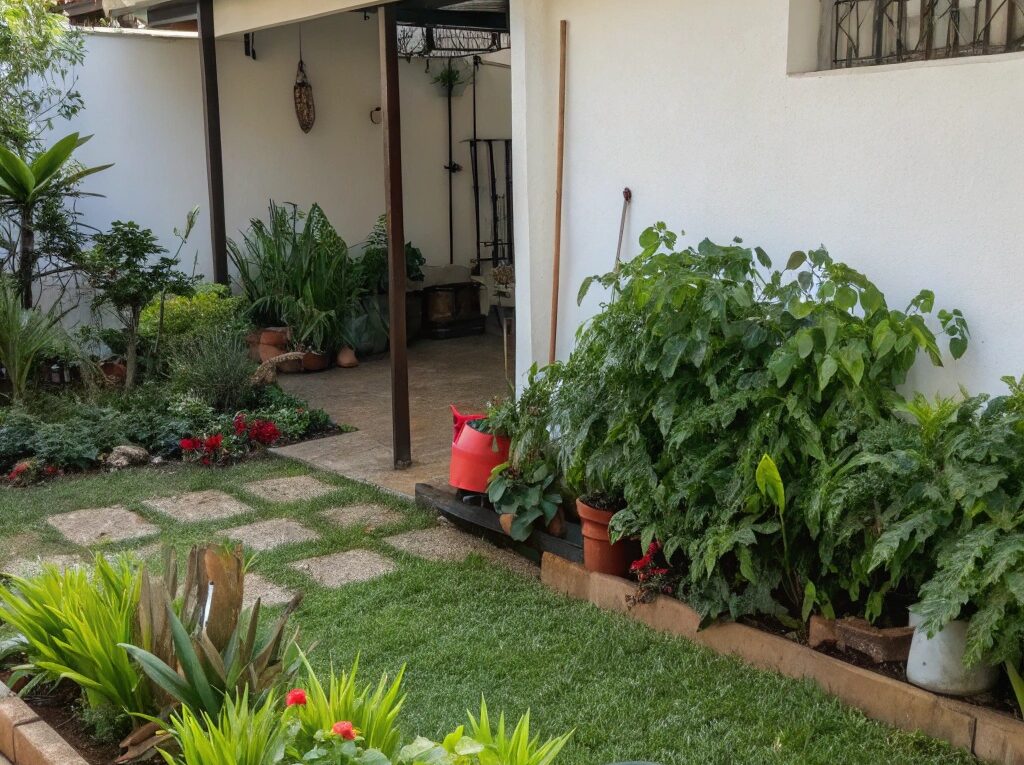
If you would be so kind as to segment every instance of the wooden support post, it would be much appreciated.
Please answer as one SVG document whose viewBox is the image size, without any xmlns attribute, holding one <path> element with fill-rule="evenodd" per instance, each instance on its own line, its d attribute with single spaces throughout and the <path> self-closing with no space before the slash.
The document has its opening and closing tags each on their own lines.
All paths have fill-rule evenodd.
<svg viewBox="0 0 1024 765">
<path fill-rule="evenodd" d="M 227 285 L 229 281 L 227 261 L 222 148 L 215 34 L 214 25 L 213 0 L 197 0 L 197 10 L 204 105 L 204 116 L 210 222 L 214 281 Z"/>
<path fill-rule="evenodd" d="M 411 439 L 406 324 L 406 276 L 399 83 L 396 13 L 394 6 L 386 5 L 378 9 L 380 39 L 382 110 L 389 274 L 389 312 L 394 465 L 396 469 L 408 468 L 411 463 Z"/>
<path fill-rule="evenodd" d="M 562 236 L 563 183 L 564 179 L 564 150 L 566 99 L 568 21 L 563 19 L 560 23 L 560 60 L 558 94 L 558 114 L 556 156 L 556 173 L 554 237 L 550 327 L 549 364 L 553 364 L 556 360 L 559 305 Z"/>
</svg>

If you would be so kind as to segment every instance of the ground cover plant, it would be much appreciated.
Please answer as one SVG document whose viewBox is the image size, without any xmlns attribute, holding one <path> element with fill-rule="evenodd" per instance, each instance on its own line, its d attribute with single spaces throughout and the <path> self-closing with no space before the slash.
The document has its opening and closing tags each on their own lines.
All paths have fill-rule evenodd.
<svg viewBox="0 0 1024 765">
<path fill-rule="evenodd" d="M 13 558 L 87 552 L 67 542 L 45 519 L 70 510 L 121 504 L 161 527 L 161 535 L 183 554 L 191 545 L 215 541 L 226 528 L 272 518 L 291 518 L 318 532 L 319 539 L 261 552 L 251 564 L 253 572 L 306 595 L 292 619 L 306 645 L 316 644 L 308 658 L 319 678 L 328 678 L 332 667 L 349 667 L 358 655 L 362 677 L 394 676 L 406 664 L 401 721 L 408 741 L 417 733 L 439 742 L 472 711 L 479 722 L 480 696 L 486 695 L 489 709 L 518 714 L 530 709 L 531 735 L 552 736 L 576 730 L 556 761 L 559 765 L 586 765 L 635 759 L 678 765 L 691 762 L 755 762 L 778 763 L 835 762 L 968 763 L 972 759 L 942 744 L 869 721 L 809 685 L 755 670 L 681 640 L 655 633 L 632 621 L 559 596 L 476 556 L 463 563 L 433 562 L 398 552 L 384 540 L 397 533 L 434 524 L 426 514 L 393 496 L 328 475 L 315 474 L 335 492 L 310 500 L 274 504 L 245 489 L 252 480 L 307 474 L 305 467 L 278 459 L 248 462 L 217 472 L 178 464 L 105 476 L 65 478 L 12 494 L 0 514 L 0 568 L 10 567 Z M 374 550 L 397 563 L 395 573 L 331 590 L 316 584 L 290 566 L 296 560 L 356 548 Z M 204 523 L 182 523 L 149 509 L 144 500 L 213 488 L 228 492 L 253 509 L 245 516 Z M 383 525 L 337 527 L 319 514 L 327 509 L 372 502 L 402 513 L 397 520 Z M 599 634 L 604 658 L 600 672 L 581 659 Z M 145 549 L 154 538 L 112 545 L 106 550 Z"/>
</svg>

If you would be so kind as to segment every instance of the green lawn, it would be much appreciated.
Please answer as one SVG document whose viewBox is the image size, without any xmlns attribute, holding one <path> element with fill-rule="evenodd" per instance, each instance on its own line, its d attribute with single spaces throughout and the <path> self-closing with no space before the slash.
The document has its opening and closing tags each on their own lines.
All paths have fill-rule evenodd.
<svg viewBox="0 0 1024 765">
<path fill-rule="evenodd" d="M 925 737 L 896 731 L 841 705 L 810 684 L 755 670 L 679 639 L 660 635 L 632 621 L 562 597 L 475 556 L 463 564 L 432 563 L 398 553 L 380 540 L 394 532 L 431 525 L 433 519 L 412 505 L 335 476 L 315 474 L 338 491 L 309 503 L 271 504 L 246 494 L 241 486 L 250 480 L 311 472 L 294 462 L 269 458 L 229 469 L 202 469 L 178 466 L 62 480 L 27 490 L 0 490 L 0 564 L 25 555 L 79 552 L 44 522 L 45 516 L 71 510 L 122 504 L 156 522 L 179 548 L 215 537 L 216 530 L 263 518 L 291 516 L 318 530 L 322 539 L 261 554 L 252 565 L 267 578 L 307 592 L 296 618 L 304 644 L 317 643 L 312 658 L 319 667 L 348 666 L 358 652 L 365 681 L 408 664 L 404 726 L 406 732 L 437 737 L 462 722 L 466 708 L 476 708 L 483 693 L 491 707 L 517 716 L 529 707 L 536 728 L 546 736 L 575 728 L 575 737 L 559 761 L 563 765 L 602 765 L 618 760 L 643 759 L 668 765 L 722 763 L 967 763 L 973 759 Z M 292 560 L 356 547 L 372 548 L 397 560 L 399 571 L 376 580 L 329 592 L 286 566 Z M 256 510 L 252 515 L 210 524 L 179 525 L 141 505 L 143 498 L 217 487 L 239 497 Z M 361 529 L 339 530 L 323 522 L 316 513 L 327 508 L 366 500 L 387 504 L 408 514 L 402 523 L 368 533 Z"/>
</svg>

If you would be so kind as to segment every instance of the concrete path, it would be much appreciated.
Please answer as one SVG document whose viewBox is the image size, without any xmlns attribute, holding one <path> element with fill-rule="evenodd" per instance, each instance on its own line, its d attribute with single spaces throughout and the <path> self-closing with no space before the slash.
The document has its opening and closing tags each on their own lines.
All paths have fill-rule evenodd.
<svg viewBox="0 0 1024 765">
<path fill-rule="evenodd" d="M 442 341 L 421 340 L 409 348 L 409 371 L 413 466 L 401 472 L 393 469 L 390 387 L 390 365 L 387 358 L 370 360 L 351 370 L 335 369 L 317 374 L 281 376 L 279 382 L 287 391 L 305 399 L 313 406 L 325 409 L 335 421 L 356 427 L 359 431 L 272 450 L 278 454 L 302 461 L 318 469 L 334 472 L 412 498 L 416 482 L 444 487 L 447 483 L 452 427 L 449 405 L 454 404 L 462 412 L 484 412 L 487 401 L 508 395 L 509 387 L 505 378 L 503 346 L 500 337 L 485 335 Z"/>
</svg>

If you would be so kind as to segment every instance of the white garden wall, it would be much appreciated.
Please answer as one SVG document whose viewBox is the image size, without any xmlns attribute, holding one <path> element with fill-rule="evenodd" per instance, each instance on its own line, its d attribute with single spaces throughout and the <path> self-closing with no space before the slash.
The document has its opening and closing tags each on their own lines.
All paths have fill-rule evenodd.
<svg viewBox="0 0 1024 765">
<path fill-rule="evenodd" d="M 577 309 L 574 298 L 584 276 L 612 268 L 624 186 L 635 192 L 626 238 L 630 247 L 645 226 L 661 219 L 687 231 L 693 244 L 705 235 L 725 242 L 738 235 L 784 262 L 790 251 L 825 244 L 835 256 L 868 273 L 900 308 L 922 287 L 935 289 L 938 305 L 963 308 L 975 335 L 967 357 L 938 371 L 919 366 L 914 384 L 928 393 L 965 384 L 973 391 L 1003 391 L 999 376 L 1024 373 L 1024 268 L 1024 199 L 1020 169 L 1024 164 L 1020 125 L 1024 96 L 1024 56 L 1019 54 L 812 74 L 788 74 L 814 68 L 818 28 L 799 14 L 816 14 L 815 0 L 681 0 L 513 0 L 513 97 L 517 184 L 519 367 L 522 374 L 533 360 L 546 360 L 549 326 L 559 19 L 570 20 L 564 240 L 559 355 L 568 355 L 577 325 L 598 308 L 596 296 Z"/>
<path fill-rule="evenodd" d="M 361 14 L 339 14 L 302 24 L 303 53 L 316 100 L 317 120 L 311 133 L 303 134 L 295 117 L 292 91 L 299 54 L 299 27 L 294 25 L 259 32 L 256 37 L 257 60 L 246 58 L 240 37 L 218 42 L 228 236 L 237 236 L 252 217 L 265 217 L 268 198 L 306 206 L 319 201 L 350 246 L 360 243 L 384 208 L 382 127 L 371 122 L 370 113 L 380 102 L 377 18 L 364 21 Z M 196 38 L 188 35 L 98 31 L 87 35 L 87 59 L 79 74 L 79 86 L 88 108 L 70 125 L 60 124 L 58 131 L 80 130 L 96 136 L 80 153 L 85 163 L 117 162 L 115 167 L 88 180 L 88 189 L 105 195 L 80 202 L 86 223 L 103 229 L 114 219 L 132 219 L 155 230 L 167 247 L 173 246 L 172 231 L 194 204 L 203 211 L 186 256 L 199 252 L 199 270 L 209 276 L 211 267 L 200 73 Z M 420 247 L 431 265 L 448 263 L 446 104 L 420 60 L 401 64 L 407 237 Z M 467 169 L 456 177 L 456 262 L 468 265 L 475 249 L 469 151 L 464 141 L 472 133 L 471 90 L 454 101 L 456 161 Z M 485 65 L 478 74 L 478 128 L 482 136 L 510 136 L 510 75 L 508 69 Z"/>
</svg>

